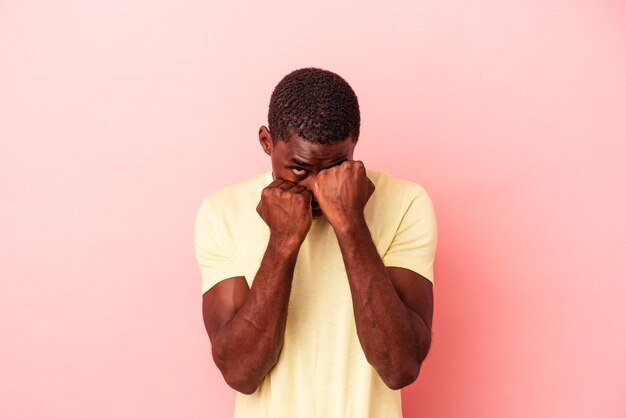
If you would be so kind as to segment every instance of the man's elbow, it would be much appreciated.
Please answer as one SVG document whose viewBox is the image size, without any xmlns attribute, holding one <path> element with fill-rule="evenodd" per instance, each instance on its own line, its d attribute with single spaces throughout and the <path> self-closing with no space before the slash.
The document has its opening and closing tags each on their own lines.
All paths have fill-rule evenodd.
<svg viewBox="0 0 626 418">
<path fill-rule="evenodd" d="M 403 357 L 394 357 L 395 361 L 389 361 L 389 358 L 385 358 L 386 361 L 378 362 L 379 365 L 386 365 L 386 367 L 376 367 L 384 383 L 392 390 L 399 390 L 415 382 L 419 375 L 423 363 L 430 349 L 430 334 L 424 343 L 420 346 L 418 352 L 405 353 Z M 375 364 L 370 361 L 370 364 Z"/>
<path fill-rule="evenodd" d="M 232 362 L 234 361 L 224 362 L 218 360 L 220 359 L 215 359 L 215 362 L 223 377 L 226 383 L 233 389 L 244 394 L 249 395 L 255 392 L 260 385 L 262 377 L 256 375 L 259 373 L 253 373 L 250 367 L 246 367 L 243 362 Z"/>
<path fill-rule="evenodd" d="M 260 385 L 260 381 L 255 380 L 241 374 L 229 374 L 223 373 L 223 376 L 227 384 L 233 389 L 243 394 L 250 395 L 254 393 Z"/>
<path fill-rule="evenodd" d="M 213 358 L 225 381 L 230 387 L 239 392 L 248 395 L 254 393 L 260 385 L 268 371 L 276 362 L 277 358 L 272 357 L 269 361 L 252 361 L 248 358 L 241 358 L 221 355 L 221 353 L 214 345 L 213 354 Z"/>
<path fill-rule="evenodd" d="M 415 382 L 419 375 L 421 368 L 421 362 L 413 361 L 401 369 L 386 373 L 381 375 L 382 380 L 391 390 L 399 390 Z"/>
</svg>

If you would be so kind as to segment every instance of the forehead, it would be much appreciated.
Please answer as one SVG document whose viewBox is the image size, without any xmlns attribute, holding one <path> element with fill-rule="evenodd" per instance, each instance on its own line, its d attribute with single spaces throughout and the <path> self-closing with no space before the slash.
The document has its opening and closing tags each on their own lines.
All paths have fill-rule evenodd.
<svg viewBox="0 0 626 418">
<path fill-rule="evenodd" d="M 312 165 L 322 163 L 334 162 L 334 160 L 351 157 L 355 144 L 350 137 L 341 142 L 330 144 L 318 144 L 307 141 L 299 137 L 293 137 L 287 141 L 276 141 L 274 148 L 279 157 L 290 161 L 295 160 L 308 163 Z"/>
</svg>

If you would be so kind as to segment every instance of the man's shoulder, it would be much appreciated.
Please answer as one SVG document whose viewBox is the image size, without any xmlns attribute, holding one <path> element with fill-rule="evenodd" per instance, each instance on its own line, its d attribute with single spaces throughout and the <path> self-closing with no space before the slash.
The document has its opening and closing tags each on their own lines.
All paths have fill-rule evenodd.
<svg viewBox="0 0 626 418">
<path fill-rule="evenodd" d="M 375 189 L 365 208 L 366 219 L 369 219 L 372 225 L 377 224 L 384 228 L 395 224 L 404 217 L 406 213 L 410 211 L 421 214 L 432 212 L 432 202 L 424 187 L 420 184 L 411 180 L 398 178 L 387 172 L 371 170 L 367 169 L 367 174 L 370 179 L 375 185 Z"/>
<path fill-rule="evenodd" d="M 261 191 L 271 180 L 271 172 L 264 172 L 243 180 L 223 187 L 212 193 L 205 196 L 204 201 L 215 207 L 239 205 L 251 200 L 259 201 Z"/>
<path fill-rule="evenodd" d="M 387 172 L 383 171 L 372 170 L 368 168 L 367 171 L 367 175 L 375 186 L 375 194 L 378 193 L 377 198 L 381 198 L 386 201 L 393 200 L 393 201 L 413 198 L 421 194 L 426 194 L 424 187 L 420 184 L 411 180 L 398 178 Z"/>
<path fill-rule="evenodd" d="M 245 224 L 246 220 L 257 218 L 256 208 L 260 199 L 263 188 L 272 181 L 272 176 L 271 171 L 256 175 L 236 183 L 225 186 L 210 194 L 206 195 L 203 199 L 199 209 L 198 215 L 206 224 L 218 222 L 223 225 L 231 225 L 235 226 Z"/>
</svg>

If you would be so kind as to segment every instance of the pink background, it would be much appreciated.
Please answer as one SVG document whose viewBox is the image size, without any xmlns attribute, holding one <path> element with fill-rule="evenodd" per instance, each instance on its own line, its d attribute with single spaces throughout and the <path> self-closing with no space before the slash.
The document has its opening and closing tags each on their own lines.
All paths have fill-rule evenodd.
<svg viewBox="0 0 626 418">
<path fill-rule="evenodd" d="M 220 187 L 270 169 L 255 136 L 265 122 L 270 92 L 283 75 L 298 67 L 317 66 L 338 72 L 354 86 L 362 107 L 362 133 L 356 156 L 371 167 L 419 182 L 430 192 L 438 214 L 440 241 L 435 269 L 435 319 L 432 351 L 417 382 L 403 392 L 405 417 L 494 417 L 626 417 L 626 168 L 626 5 L 621 1 L 506 0 L 415 2 L 383 6 L 375 2 L 325 2 L 294 6 L 293 2 L 41 1 L 1 1 L 0 7 L 0 417 L 230 417 L 235 399 L 213 364 L 201 317 L 200 279 L 193 253 L 193 220 L 202 198 Z"/>
</svg>

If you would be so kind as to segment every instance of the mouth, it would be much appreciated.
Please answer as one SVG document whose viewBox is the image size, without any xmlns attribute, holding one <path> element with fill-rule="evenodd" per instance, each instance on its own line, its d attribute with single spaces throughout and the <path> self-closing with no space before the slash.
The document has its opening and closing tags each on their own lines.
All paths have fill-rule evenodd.
<svg viewBox="0 0 626 418">
<path fill-rule="evenodd" d="M 315 217 L 320 217 L 322 214 L 319 204 L 316 200 L 312 200 L 312 216 Z"/>
</svg>

